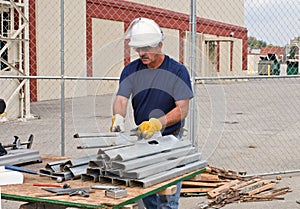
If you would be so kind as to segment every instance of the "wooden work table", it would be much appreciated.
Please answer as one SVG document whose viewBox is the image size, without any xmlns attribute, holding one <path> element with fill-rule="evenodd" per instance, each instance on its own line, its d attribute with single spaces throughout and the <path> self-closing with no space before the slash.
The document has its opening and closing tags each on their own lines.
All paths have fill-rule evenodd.
<svg viewBox="0 0 300 209">
<path fill-rule="evenodd" d="M 165 189 L 179 182 L 190 178 L 201 173 L 205 172 L 205 168 L 202 168 L 178 177 L 152 186 L 147 188 L 137 187 L 126 187 L 127 192 L 127 197 L 116 199 L 105 196 L 105 190 L 94 190 L 95 192 L 90 193 L 90 197 L 82 197 L 78 195 L 73 196 L 65 195 L 60 195 L 44 197 L 39 197 L 42 195 L 50 195 L 53 194 L 41 189 L 41 187 L 33 186 L 33 184 L 42 183 L 57 184 L 56 181 L 48 177 L 24 173 L 24 184 L 1 186 L 1 197 L 5 199 L 25 202 L 50 204 L 81 208 L 119 208 L 134 202 L 151 194 L 153 194 Z M 42 156 L 43 162 L 28 165 L 24 167 L 38 171 L 40 169 L 45 167 L 46 163 L 64 159 L 69 159 L 67 158 L 52 156 Z M 70 180 L 65 182 L 69 183 L 71 188 L 84 187 L 89 187 L 95 184 L 101 184 L 98 182 L 87 181 L 85 182 L 80 179 L 76 180 Z M 102 184 L 105 185 L 112 185 L 110 184 Z M 119 187 L 125 187 L 123 185 Z"/>
</svg>

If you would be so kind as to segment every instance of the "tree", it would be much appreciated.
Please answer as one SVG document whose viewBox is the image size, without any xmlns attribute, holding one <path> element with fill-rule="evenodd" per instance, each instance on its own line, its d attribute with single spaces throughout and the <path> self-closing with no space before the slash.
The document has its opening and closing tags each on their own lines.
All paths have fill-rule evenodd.
<svg viewBox="0 0 300 209">
<path fill-rule="evenodd" d="M 248 47 L 251 49 L 259 49 L 267 46 L 267 43 L 266 42 L 261 40 L 257 40 L 255 37 L 249 36 L 248 39 Z"/>
</svg>

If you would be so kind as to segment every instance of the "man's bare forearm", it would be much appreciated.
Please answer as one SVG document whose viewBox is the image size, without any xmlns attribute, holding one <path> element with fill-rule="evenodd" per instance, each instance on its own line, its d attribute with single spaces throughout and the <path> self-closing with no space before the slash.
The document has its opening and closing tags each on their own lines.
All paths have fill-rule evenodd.
<svg viewBox="0 0 300 209">
<path fill-rule="evenodd" d="M 167 127 L 177 123 L 187 117 L 189 106 L 189 100 L 183 100 L 176 102 L 176 107 L 169 112 L 164 116 L 160 118 L 159 119 L 162 124 L 163 127 Z"/>
<path fill-rule="evenodd" d="M 113 114 L 116 115 L 114 114 L 119 114 L 123 116 L 124 118 L 126 115 L 127 109 L 128 99 L 126 97 L 120 96 L 116 96 L 113 106 Z"/>
</svg>

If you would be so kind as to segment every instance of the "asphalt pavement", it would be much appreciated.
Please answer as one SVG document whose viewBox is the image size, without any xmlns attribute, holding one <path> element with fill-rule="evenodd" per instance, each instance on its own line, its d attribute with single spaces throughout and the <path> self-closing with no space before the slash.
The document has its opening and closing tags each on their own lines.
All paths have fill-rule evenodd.
<svg viewBox="0 0 300 209">
<path fill-rule="evenodd" d="M 199 142 L 199 150 L 203 151 L 204 156 L 210 155 L 208 162 L 215 167 L 221 166 L 225 169 L 235 169 L 261 173 L 262 172 L 300 169 L 299 146 L 300 139 L 299 128 L 299 112 L 300 85 L 299 80 L 265 81 L 259 81 L 231 82 L 223 86 L 226 98 L 227 112 L 226 118 L 221 121 L 224 125 L 221 140 L 217 141 L 216 146 L 207 153 L 208 148 L 203 149 L 201 140 Z M 111 107 L 112 95 L 104 95 L 99 97 L 93 97 L 66 99 L 65 142 L 61 141 L 61 129 L 60 100 L 53 100 L 36 102 L 31 104 L 31 110 L 34 117 L 25 121 L 19 120 L 12 120 L 0 124 L 0 142 L 7 144 L 11 143 L 14 135 L 18 135 L 22 139 L 27 139 L 30 134 L 34 134 L 34 140 L 32 148 L 39 150 L 41 154 L 61 155 L 62 150 L 66 156 L 76 157 L 96 154 L 96 149 L 80 150 L 76 148 L 77 142 L 73 135 L 79 132 L 108 132 L 111 120 Z M 226 204 L 223 208 L 228 209 L 299 209 L 300 204 L 296 202 L 300 200 L 300 172 L 290 174 L 281 174 L 282 179 L 275 188 L 289 187 L 292 191 L 282 196 L 285 200 L 278 200 L 255 202 L 243 202 Z M 198 209 L 201 202 L 210 201 L 205 197 L 181 197 L 179 209 Z M 209 99 L 213 99 L 212 95 L 205 97 L 205 90 L 213 95 L 214 84 L 209 84 L 199 92 L 199 106 L 204 107 Z M 23 203 L 1 199 L 2 209 L 16 209 Z M 211 116 L 201 115 L 201 131 L 211 130 L 207 126 L 211 122 L 204 120 Z M 131 110 L 129 108 L 128 121 L 126 125 L 128 130 L 135 126 L 130 117 Z M 262 177 L 266 179 L 276 180 L 274 174 Z M 271 126 L 266 127 L 261 125 L 272 122 Z M 204 136 L 208 134 L 205 132 L 198 135 Z M 199 111 L 208 111 L 206 107 Z M 215 89 L 218 94 L 220 89 Z M 263 121 L 259 125 L 258 121 Z"/>
</svg>

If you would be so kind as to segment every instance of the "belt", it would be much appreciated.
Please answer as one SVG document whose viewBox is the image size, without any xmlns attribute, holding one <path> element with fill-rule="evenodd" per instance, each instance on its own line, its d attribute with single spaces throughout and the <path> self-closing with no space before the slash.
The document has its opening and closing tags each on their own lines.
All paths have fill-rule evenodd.
<svg viewBox="0 0 300 209">
<path fill-rule="evenodd" d="M 171 134 L 175 136 L 176 135 L 180 134 L 182 132 L 182 128 L 180 128 L 176 130 L 171 133 Z"/>
<path fill-rule="evenodd" d="M 164 135 L 162 136 L 170 135 L 174 135 L 175 136 L 182 133 L 183 132 L 183 128 L 180 128 L 168 134 L 165 133 L 161 135 Z"/>
</svg>

